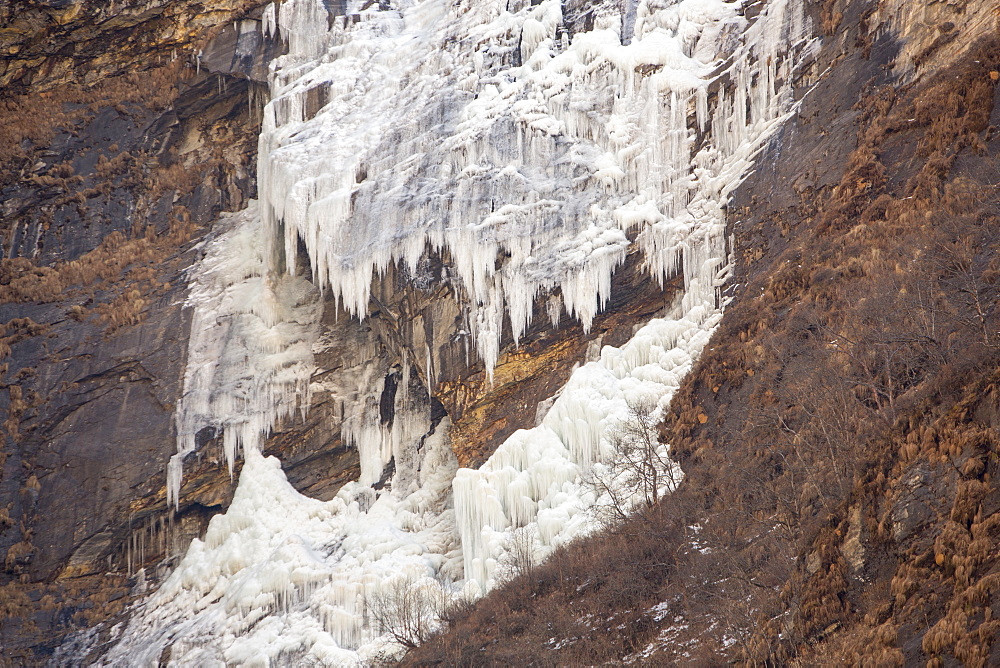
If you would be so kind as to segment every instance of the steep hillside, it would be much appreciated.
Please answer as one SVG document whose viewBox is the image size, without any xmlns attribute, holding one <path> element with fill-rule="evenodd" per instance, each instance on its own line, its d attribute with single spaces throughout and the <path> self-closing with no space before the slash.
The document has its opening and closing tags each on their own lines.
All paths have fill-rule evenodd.
<svg viewBox="0 0 1000 668">
<path fill-rule="evenodd" d="M 446 632 L 408 655 L 404 665 L 566 665 L 628 662 L 653 665 L 722 663 L 928 665 L 993 665 L 999 660 L 995 617 L 1000 493 L 997 482 L 1000 316 L 998 311 L 1000 142 L 997 88 L 1000 54 L 994 9 L 970 3 L 938 10 L 923 36 L 887 3 L 833 2 L 818 8 L 826 31 L 817 82 L 803 86 L 804 102 L 730 208 L 737 258 L 732 304 L 698 365 L 675 397 L 660 438 L 671 444 L 686 474 L 679 489 L 645 512 L 601 535 L 571 545 L 538 567 L 527 562 L 517 578 L 476 605 L 451 609 Z"/>
</svg>

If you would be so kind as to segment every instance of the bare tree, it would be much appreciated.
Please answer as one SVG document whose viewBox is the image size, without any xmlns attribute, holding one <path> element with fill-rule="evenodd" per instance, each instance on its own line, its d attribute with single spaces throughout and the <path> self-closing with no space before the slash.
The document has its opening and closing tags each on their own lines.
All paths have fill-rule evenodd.
<svg viewBox="0 0 1000 668">
<path fill-rule="evenodd" d="M 530 575 L 537 564 L 536 544 L 535 540 L 536 532 L 532 525 L 513 530 L 506 540 L 506 556 L 497 571 L 495 578 L 498 584 L 506 584 L 523 575 Z"/>
<path fill-rule="evenodd" d="M 669 458 L 666 445 L 660 442 L 655 406 L 650 403 L 637 403 L 629 402 L 627 417 L 610 431 L 610 439 L 615 446 L 616 454 L 614 460 L 606 465 L 596 465 L 588 480 L 598 499 L 598 514 L 607 522 L 616 523 L 625 519 L 641 506 L 653 507 L 663 494 L 676 488 L 682 477 L 682 473 L 676 463 Z"/>
<path fill-rule="evenodd" d="M 365 609 L 368 616 L 381 633 L 388 634 L 394 641 L 407 648 L 412 648 L 426 641 L 436 629 L 438 618 L 444 604 L 443 590 L 435 584 L 425 584 L 408 576 L 395 579 L 392 583 L 375 591 L 365 597 Z"/>
</svg>

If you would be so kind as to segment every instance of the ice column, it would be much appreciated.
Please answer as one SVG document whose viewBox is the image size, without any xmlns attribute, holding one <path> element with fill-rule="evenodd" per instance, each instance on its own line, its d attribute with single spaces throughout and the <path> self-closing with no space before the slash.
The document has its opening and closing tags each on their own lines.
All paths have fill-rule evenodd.
<svg viewBox="0 0 1000 668">
<path fill-rule="evenodd" d="M 217 225 L 217 236 L 205 243 L 202 258 L 190 274 L 190 291 L 185 305 L 193 310 L 183 395 L 176 411 L 178 450 L 168 464 L 167 503 L 178 502 L 184 457 L 196 449 L 199 433 L 222 431 L 225 455 L 231 474 L 238 449 L 256 450 L 261 440 L 279 420 L 309 405 L 309 380 L 313 370 L 313 345 L 317 337 L 322 307 L 317 289 L 303 278 L 268 274 L 259 241 L 262 234 L 255 201 L 245 211 L 222 219 Z"/>
</svg>

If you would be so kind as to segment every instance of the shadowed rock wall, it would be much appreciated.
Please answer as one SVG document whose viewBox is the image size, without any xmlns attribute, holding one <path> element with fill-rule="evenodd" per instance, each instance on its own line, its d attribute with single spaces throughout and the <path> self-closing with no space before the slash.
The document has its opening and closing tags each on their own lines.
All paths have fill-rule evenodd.
<svg viewBox="0 0 1000 668">
<path fill-rule="evenodd" d="M 195 245 L 221 211 L 240 209 L 255 193 L 254 168 L 260 109 L 266 99 L 265 64 L 281 46 L 263 39 L 250 2 L 205 6 L 186 2 L 34 2 L 0 8 L 0 94 L 0 243 L 0 412 L 3 418 L 0 458 L 0 597 L 5 617 L 0 627 L 1 662 L 37 664 L 66 631 L 89 625 L 121 608 L 129 591 L 128 574 L 181 548 L 226 501 L 229 481 L 192 496 L 184 511 L 171 518 L 163 509 L 164 465 L 174 450 L 173 408 L 180 393 L 190 316 L 181 308 L 186 292 L 183 270 L 198 256 Z"/>
</svg>

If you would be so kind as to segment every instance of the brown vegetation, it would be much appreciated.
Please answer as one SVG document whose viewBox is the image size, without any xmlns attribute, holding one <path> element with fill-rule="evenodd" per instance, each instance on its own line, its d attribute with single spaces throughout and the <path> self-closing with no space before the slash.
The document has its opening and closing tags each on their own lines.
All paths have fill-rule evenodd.
<svg viewBox="0 0 1000 668">
<path fill-rule="evenodd" d="M 0 634 L 7 639 L 20 635 L 40 634 L 42 626 L 58 618 L 79 627 L 91 626 L 97 622 L 120 614 L 132 600 L 127 580 L 124 576 L 112 574 L 86 576 L 47 583 L 35 583 L 13 582 L 0 586 Z M 37 656 L 23 650 L 17 650 L 14 645 L 5 645 L 5 651 L 0 656 L 0 666 L 40 665 L 46 657 Z M 50 636 L 46 644 L 53 642 Z"/>
<path fill-rule="evenodd" d="M 47 92 L 6 97 L 0 102 L 0 181 L 9 182 L 27 167 L 27 162 L 37 148 L 48 146 L 57 132 L 73 132 L 77 126 L 95 113 L 102 106 L 140 104 L 149 109 L 165 108 L 177 97 L 176 82 L 192 74 L 185 69 L 183 60 L 177 60 L 148 70 L 131 72 L 107 79 L 93 86 L 69 84 Z M 70 178 L 71 174 L 61 175 L 50 172 L 46 178 Z"/>
<path fill-rule="evenodd" d="M 91 296 L 96 288 L 107 289 L 117 287 L 120 292 L 108 303 L 98 305 L 94 308 L 108 325 L 107 332 L 140 322 L 150 294 L 167 286 L 158 281 L 156 268 L 191 238 L 196 228 L 187 209 L 180 206 L 174 208 L 169 228 L 165 234 L 157 235 L 153 227 L 147 227 L 142 236 L 129 239 L 120 231 L 113 232 L 94 250 L 75 260 L 58 263 L 53 267 L 38 266 L 26 258 L 0 259 L 0 302 L 53 302 L 65 299 L 70 288 L 88 288 Z M 0 353 L 9 354 L 10 336 L 0 339 Z M 71 318 L 82 318 L 85 310 L 77 304 L 70 311 Z"/>
<path fill-rule="evenodd" d="M 37 150 L 45 147 L 57 132 L 73 132 L 103 105 L 141 105 L 145 110 L 165 108 L 177 97 L 177 82 L 191 75 L 181 59 L 161 67 L 127 74 L 88 87 L 68 85 L 51 92 L 12 98 L 0 103 L 0 181 L 13 182 L 20 178 L 50 191 L 49 210 L 74 202 L 84 217 L 88 198 L 109 195 L 113 188 L 128 188 L 139 194 L 135 221 L 145 220 L 145 211 L 169 193 L 190 193 L 201 181 L 206 170 L 216 167 L 216 163 L 188 167 L 174 159 L 166 164 L 144 153 L 121 152 L 110 156 L 100 155 L 92 175 L 77 175 L 69 162 L 58 163 L 39 174 L 25 174 Z M 95 291 L 111 289 L 110 302 L 97 308 L 109 332 L 139 321 L 151 293 L 162 287 L 151 274 L 124 273 L 136 264 L 148 268 L 160 264 L 190 239 L 195 228 L 188 210 L 178 205 L 171 214 L 169 229 L 160 235 L 140 222 L 129 232 L 113 231 L 97 248 L 75 259 L 44 267 L 27 258 L 0 259 L 0 302 L 54 302 L 64 300 L 72 288 L 83 288 L 85 297 L 94 297 Z M 71 307 L 70 316 L 82 320 L 86 310 L 78 304 Z M 6 354 L 5 343 L 0 341 L 0 353 Z"/>
</svg>

